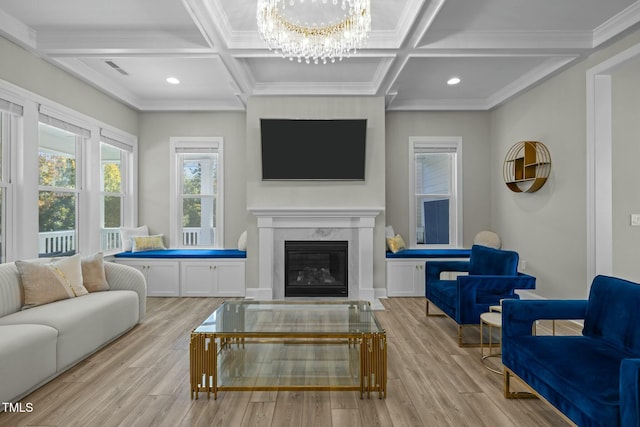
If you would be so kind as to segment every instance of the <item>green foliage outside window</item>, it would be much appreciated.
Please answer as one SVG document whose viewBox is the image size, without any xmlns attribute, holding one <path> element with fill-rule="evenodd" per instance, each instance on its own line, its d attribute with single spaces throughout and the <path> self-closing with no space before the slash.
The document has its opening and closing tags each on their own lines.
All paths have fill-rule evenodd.
<svg viewBox="0 0 640 427">
<path fill-rule="evenodd" d="M 121 226 L 121 214 L 122 196 L 104 196 L 104 228 L 117 228 Z M 120 165 L 117 163 L 105 163 L 103 166 L 103 179 L 104 193 L 120 194 L 122 191 L 122 181 Z"/>
<path fill-rule="evenodd" d="M 46 232 L 68 230 L 75 230 L 76 218 L 76 200 L 75 193 L 48 191 L 40 191 L 39 198 L 39 232 Z M 39 180 L 41 186 L 74 189 L 76 185 L 76 161 L 72 158 L 41 152 L 39 156 Z"/>
</svg>

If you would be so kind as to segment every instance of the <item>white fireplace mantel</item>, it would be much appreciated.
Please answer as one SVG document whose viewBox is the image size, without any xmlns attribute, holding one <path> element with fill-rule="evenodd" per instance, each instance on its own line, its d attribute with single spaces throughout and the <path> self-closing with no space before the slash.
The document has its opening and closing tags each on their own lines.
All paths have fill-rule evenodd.
<svg viewBox="0 0 640 427">
<path fill-rule="evenodd" d="M 257 289 L 247 289 L 247 296 L 253 296 L 260 299 L 284 299 L 284 240 L 347 240 L 349 244 L 349 274 L 348 285 L 349 299 L 367 300 L 376 305 L 373 283 L 373 239 L 376 216 L 382 212 L 385 208 L 248 208 L 257 219 L 258 233 L 258 249 L 259 281 Z"/>
</svg>

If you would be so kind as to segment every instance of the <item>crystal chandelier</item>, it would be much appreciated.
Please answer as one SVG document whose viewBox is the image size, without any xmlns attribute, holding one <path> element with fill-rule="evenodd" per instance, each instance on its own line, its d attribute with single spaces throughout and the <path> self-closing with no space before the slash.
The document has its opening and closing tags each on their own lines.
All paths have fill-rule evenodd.
<svg viewBox="0 0 640 427">
<path fill-rule="evenodd" d="M 363 45 L 369 34 L 371 27 L 370 0 L 258 0 L 257 9 L 257 24 L 260 35 L 270 49 L 292 60 L 319 63 L 334 62 L 352 54 Z"/>
</svg>

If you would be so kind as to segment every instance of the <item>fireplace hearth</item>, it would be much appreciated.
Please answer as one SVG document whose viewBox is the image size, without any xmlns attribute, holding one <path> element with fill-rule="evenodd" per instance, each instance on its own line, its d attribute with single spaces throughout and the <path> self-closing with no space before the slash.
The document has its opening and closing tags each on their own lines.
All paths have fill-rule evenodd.
<svg viewBox="0 0 640 427">
<path fill-rule="evenodd" d="M 285 241 L 285 297 L 348 297 L 348 241 L 312 241 L 306 240 L 304 241 Z"/>
</svg>

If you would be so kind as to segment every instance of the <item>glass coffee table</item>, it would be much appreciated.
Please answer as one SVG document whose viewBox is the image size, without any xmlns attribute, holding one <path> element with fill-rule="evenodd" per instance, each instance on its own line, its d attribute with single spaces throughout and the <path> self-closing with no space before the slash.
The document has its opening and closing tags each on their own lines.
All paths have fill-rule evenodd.
<svg viewBox="0 0 640 427">
<path fill-rule="evenodd" d="M 190 369 L 191 399 L 197 399 L 201 391 L 216 399 L 219 391 L 257 390 L 261 391 L 280 390 L 359 390 L 361 398 L 377 391 L 380 398 L 386 397 L 387 365 L 387 343 L 385 331 L 380 325 L 367 301 L 333 301 L 311 302 L 234 300 L 224 302 L 199 326 L 192 331 L 190 341 Z"/>
</svg>

